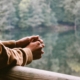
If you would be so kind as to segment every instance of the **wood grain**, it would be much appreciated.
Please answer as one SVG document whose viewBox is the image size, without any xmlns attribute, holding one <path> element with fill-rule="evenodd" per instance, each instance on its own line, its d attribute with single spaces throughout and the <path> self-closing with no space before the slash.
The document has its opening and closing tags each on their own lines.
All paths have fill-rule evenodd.
<svg viewBox="0 0 80 80">
<path fill-rule="evenodd" d="M 6 71 L 4 71 L 1 73 L 0 74 L 0 80 L 80 80 L 80 77 L 68 75 L 59 73 L 53 72 L 42 70 L 31 68 L 25 67 L 17 66 L 15 67 L 14 67 Z"/>
</svg>

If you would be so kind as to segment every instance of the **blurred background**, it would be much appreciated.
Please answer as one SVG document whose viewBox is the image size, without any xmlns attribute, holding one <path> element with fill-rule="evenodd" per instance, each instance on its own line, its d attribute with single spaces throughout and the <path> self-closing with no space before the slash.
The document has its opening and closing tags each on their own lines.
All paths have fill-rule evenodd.
<svg viewBox="0 0 80 80">
<path fill-rule="evenodd" d="M 44 40 L 45 46 L 44 50 L 45 52 L 45 53 L 40 60 L 34 61 L 29 65 L 26 66 L 28 67 L 40 69 L 56 72 L 63 73 L 67 74 L 80 76 L 80 0 L 0 0 L 0 40 L 8 40 L 12 39 L 17 40 L 23 37 L 27 36 L 36 35 L 40 35 L 40 37 Z"/>
</svg>

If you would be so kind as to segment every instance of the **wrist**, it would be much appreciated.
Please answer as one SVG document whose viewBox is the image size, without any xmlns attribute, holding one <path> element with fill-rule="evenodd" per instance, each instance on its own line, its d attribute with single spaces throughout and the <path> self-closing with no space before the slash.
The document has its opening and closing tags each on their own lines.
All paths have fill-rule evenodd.
<svg viewBox="0 0 80 80">
<path fill-rule="evenodd" d="M 30 42 L 28 37 L 25 37 L 21 39 L 16 41 L 16 47 L 20 47 L 23 48 L 27 46 Z"/>
<path fill-rule="evenodd" d="M 16 47 L 20 47 L 20 42 L 18 41 L 15 42 L 16 46 Z"/>
</svg>

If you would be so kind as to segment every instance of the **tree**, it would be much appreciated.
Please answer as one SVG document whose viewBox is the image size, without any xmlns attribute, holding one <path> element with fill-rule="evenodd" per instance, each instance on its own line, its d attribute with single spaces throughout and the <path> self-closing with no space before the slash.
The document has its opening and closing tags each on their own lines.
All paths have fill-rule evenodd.
<svg viewBox="0 0 80 80">
<path fill-rule="evenodd" d="M 18 28 L 19 16 L 18 10 L 18 6 L 21 0 L 1 0 L 0 3 L 0 22 L 1 20 L 0 25 L 1 27 L 0 28 L 1 34 L 2 32 L 1 39 L 11 39 L 15 36 L 14 31 L 15 28 Z M 16 34 L 16 31 L 15 32 Z"/>
<path fill-rule="evenodd" d="M 74 15 L 74 27 L 76 40 L 77 44 L 80 45 L 80 41 L 79 43 L 80 39 L 80 8 L 79 4 L 80 6 L 80 1 L 78 0 L 74 1 L 76 0 L 65 0 L 64 4 L 65 6 L 66 12 L 72 12 L 70 13 Z"/>
<path fill-rule="evenodd" d="M 24 7 L 25 5 L 25 7 L 26 8 L 22 9 L 21 10 L 22 6 L 20 6 L 20 12 L 21 18 L 19 26 L 26 27 L 34 27 L 32 28 L 39 26 L 43 24 L 45 26 L 51 26 L 53 24 L 54 25 L 56 21 L 55 22 L 56 18 L 53 16 L 55 16 L 53 12 L 52 14 L 50 7 L 45 3 L 44 4 L 44 0 L 33 0 L 35 1 L 31 0 L 31 2 L 30 0 L 28 4 L 26 0 Z M 22 2 L 21 4 L 23 5 L 25 3 Z"/>
</svg>

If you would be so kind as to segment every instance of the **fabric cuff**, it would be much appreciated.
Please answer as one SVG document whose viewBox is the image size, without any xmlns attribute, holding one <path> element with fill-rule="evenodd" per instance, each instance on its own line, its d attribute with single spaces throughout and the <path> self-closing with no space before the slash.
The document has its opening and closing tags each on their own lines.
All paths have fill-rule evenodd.
<svg viewBox="0 0 80 80">
<path fill-rule="evenodd" d="M 23 49 L 26 54 L 27 59 L 26 60 L 27 65 L 28 64 L 32 62 L 33 58 L 33 56 L 31 50 L 28 48 L 23 48 Z"/>
</svg>

